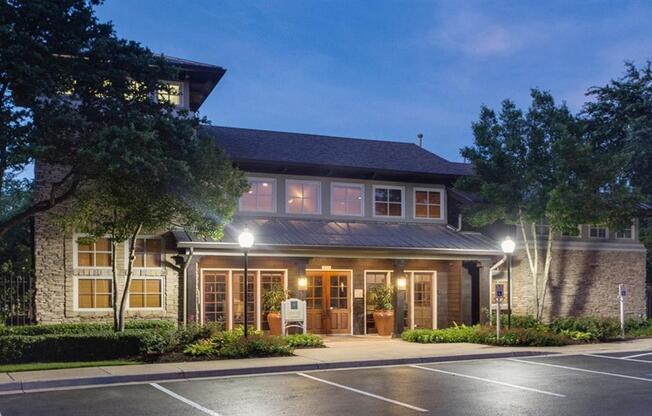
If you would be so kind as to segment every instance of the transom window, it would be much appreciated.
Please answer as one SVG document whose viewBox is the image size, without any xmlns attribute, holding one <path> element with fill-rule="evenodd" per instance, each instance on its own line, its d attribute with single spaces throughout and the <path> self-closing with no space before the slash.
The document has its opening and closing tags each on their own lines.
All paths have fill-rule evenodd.
<svg viewBox="0 0 652 416">
<path fill-rule="evenodd" d="M 92 278 L 79 278 L 77 281 L 77 307 L 80 309 L 106 309 L 112 307 L 112 299 L 113 295 L 112 288 L 112 280 L 107 278 Z"/>
<path fill-rule="evenodd" d="M 336 215 L 363 216 L 364 196 L 364 185 L 360 184 L 355 184 L 333 183 L 331 186 L 331 214 Z"/>
<path fill-rule="evenodd" d="M 161 82 L 166 86 L 166 90 L 159 90 L 157 95 L 159 102 L 169 103 L 178 107 L 182 105 L 182 96 L 183 84 L 175 82 Z"/>
<path fill-rule="evenodd" d="M 607 227 L 606 227 L 599 225 L 589 225 L 589 237 L 591 238 L 602 239 L 606 239 L 607 237 Z"/>
<path fill-rule="evenodd" d="M 129 291 L 129 308 L 162 308 L 162 279 L 158 278 L 152 278 L 150 279 L 132 279 Z"/>
<path fill-rule="evenodd" d="M 98 238 L 93 242 L 82 242 L 77 239 L 77 254 L 76 267 L 111 267 L 112 251 L 111 243 L 109 238 Z"/>
<path fill-rule="evenodd" d="M 321 211 L 321 200 L 320 202 L 321 187 L 319 182 L 289 180 L 286 183 L 286 190 L 287 200 L 286 209 L 288 213 L 311 214 L 319 214 Z"/>
<path fill-rule="evenodd" d="M 619 239 L 633 239 L 633 225 L 629 225 L 631 226 L 626 227 L 620 231 L 616 232 L 616 238 Z"/>
<path fill-rule="evenodd" d="M 273 179 L 259 178 L 248 178 L 250 189 L 240 197 L 239 206 L 241 211 L 256 212 L 274 212 L 275 210 L 274 198 L 275 188 L 275 182 Z"/>
<path fill-rule="evenodd" d="M 403 188 L 380 186 L 378 187 L 374 187 L 374 216 L 383 217 L 403 217 Z"/>
<path fill-rule="evenodd" d="M 415 218 L 443 219 L 442 204 L 442 190 L 437 190 L 415 189 Z"/>
<path fill-rule="evenodd" d="M 135 251 L 134 267 L 141 268 L 160 268 L 162 265 L 162 239 L 157 237 L 158 238 L 136 238 Z"/>
</svg>

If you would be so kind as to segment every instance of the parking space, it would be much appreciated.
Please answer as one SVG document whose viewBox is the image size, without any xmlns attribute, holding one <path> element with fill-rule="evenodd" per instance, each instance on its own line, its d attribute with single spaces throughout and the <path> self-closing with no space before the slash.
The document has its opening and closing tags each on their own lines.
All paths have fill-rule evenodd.
<svg viewBox="0 0 652 416">
<path fill-rule="evenodd" d="M 185 415 L 279 415 L 283 414 L 332 415 L 346 414 L 367 415 L 413 415 L 422 414 L 473 415 L 497 414 L 546 415 L 648 415 L 652 406 L 652 360 L 652 351 L 633 351 L 628 353 L 591 355 L 585 354 L 503 359 L 492 359 L 387 367 L 362 368 L 269 375 L 232 377 L 23 394 L 0 397 L 0 414 L 4 416 L 25 415 Z"/>
</svg>

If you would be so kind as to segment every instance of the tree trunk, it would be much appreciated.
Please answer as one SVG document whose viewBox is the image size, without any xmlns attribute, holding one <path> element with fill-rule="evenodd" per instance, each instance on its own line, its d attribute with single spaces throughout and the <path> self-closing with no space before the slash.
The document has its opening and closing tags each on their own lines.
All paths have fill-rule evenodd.
<svg viewBox="0 0 652 416">
<path fill-rule="evenodd" d="M 113 295 L 112 297 L 113 319 L 114 331 L 119 332 L 118 310 L 117 305 L 117 269 L 116 264 L 117 260 L 116 251 L 117 246 L 114 234 L 111 236 L 112 258 L 111 262 L 112 272 Z"/>
<path fill-rule="evenodd" d="M 129 253 L 126 278 L 125 284 L 121 299 L 119 315 L 118 319 L 120 332 L 124 331 L 125 325 L 124 315 L 126 307 L 126 301 L 128 297 L 129 292 L 129 288 L 132 276 L 133 270 L 133 265 L 135 258 L 135 242 L 142 229 L 142 224 L 138 224 L 136 228 L 133 233 L 129 243 Z"/>
</svg>

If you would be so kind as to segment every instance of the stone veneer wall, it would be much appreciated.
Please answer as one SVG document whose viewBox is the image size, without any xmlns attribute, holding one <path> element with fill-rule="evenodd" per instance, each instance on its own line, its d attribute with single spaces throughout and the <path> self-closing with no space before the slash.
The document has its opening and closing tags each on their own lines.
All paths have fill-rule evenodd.
<svg viewBox="0 0 652 416">
<path fill-rule="evenodd" d="M 618 286 L 621 282 L 627 286 L 628 294 L 625 305 L 625 314 L 630 317 L 645 316 L 646 308 L 645 252 L 640 250 L 609 250 L 554 249 L 543 319 L 547 321 L 559 316 L 590 316 L 619 317 Z M 514 314 L 534 314 L 536 306 L 530 269 L 525 251 L 517 251 L 513 259 L 513 299 Z M 506 271 L 495 276 L 494 281 L 506 279 Z"/>
<path fill-rule="evenodd" d="M 63 205 L 47 213 L 37 215 L 35 219 L 35 288 L 36 318 L 38 323 L 84 322 L 91 321 L 112 321 L 112 312 L 74 310 L 73 295 L 73 287 L 76 277 L 91 276 L 99 276 L 111 278 L 111 270 L 101 270 L 89 268 L 77 268 L 73 266 L 73 236 L 65 234 L 53 216 L 67 208 Z M 163 276 L 163 307 L 159 310 L 127 310 L 125 317 L 147 319 L 164 319 L 177 320 L 179 316 L 179 274 L 172 258 L 176 253 L 171 242 L 167 240 L 164 265 L 160 270 L 134 270 L 133 278 L 144 276 Z M 35 167 L 36 193 L 40 199 L 48 195 L 51 183 L 62 177 L 66 173 L 64 168 L 37 163 Z M 118 261 L 118 297 L 122 292 L 126 265 L 125 244 L 120 244 L 116 253 Z"/>
</svg>

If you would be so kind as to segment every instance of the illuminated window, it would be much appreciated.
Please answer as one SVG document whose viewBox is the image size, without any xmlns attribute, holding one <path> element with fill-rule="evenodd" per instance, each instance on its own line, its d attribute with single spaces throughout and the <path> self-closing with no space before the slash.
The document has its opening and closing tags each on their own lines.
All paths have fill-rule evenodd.
<svg viewBox="0 0 652 416">
<path fill-rule="evenodd" d="M 112 307 L 112 283 L 111 279 L 103 278 L 79 278 L 77 281 L 77 307 L 80 309 L 106 309 Z"/>
<path fill-rule="evenodd" d="M 364 186 L 360 184 L 353 184 L 333 183 L 331 187 L 331 214 L 336 215 L 363 216 L 364 196 Z"/>
<path fill-rule="evenodd" d="M 275 212 L 275 182 L 273 179 L 259 178 L 248 178 L 250 189 L 240 197 L 239 206 L 240 211 L 255 212 Z"/>
<path fill-rule="evenodd" d="M 111 241 L 107 238 L 99 238 L 92 242 L 87 243 L 85 242 L 80 242 L 78 238 L 76 242 L 77 253 L 76 254 L 76 267 L 111 267 L 112 251 Z"/>
<path fill-rule="evenodd" d="M 415 218 L 443 219 L 442 200 L 442 190 L 437 190 L 415 189 Z"/>
<path fill-rule="evenodd" d="M 132 279 L 129 291 L 129 308 L 162 308 L 162 279 L 158 278 L 152 278 L 150 279 Z"/>
<path fill-rule="evenodd" d="M 134 267 L 141 268 L 160 268 L 162 265 L 162 238 L 136 238 L 135 251 Z"/>
<path fill-rule="evenodd" d="M 606 227 L 598 225 L 589 225 L 589 236 L 590 238 L 599 239 L 606 239 L 608 235 L 608 231 Z"/>
<path fill-rule="evenodd" d="M 161 82 L 166 86 L 166 90 L 158 90 L 158 98 L 159 102 L 168 103 L 172 104 L 178 107 L 182 105 L 182 96 L 183 84 L 175 82 Z"/>
<path fill-rule="evenodd" d="M 287 180 L 286 183 L 286 190 L 287 200 L 286 209 L 288 213 L 311 214 L 319 214 L 321 211 L 321 200 L 320 202 L 321 187 L 319 182 Z"/>
<path fill-rule="evenodd" d="M 403 217 L 403 189 L 396 187 L 379 186 L 379 187 L 374 186 L 374 216 L 381 217 Z"/>
</svg>

